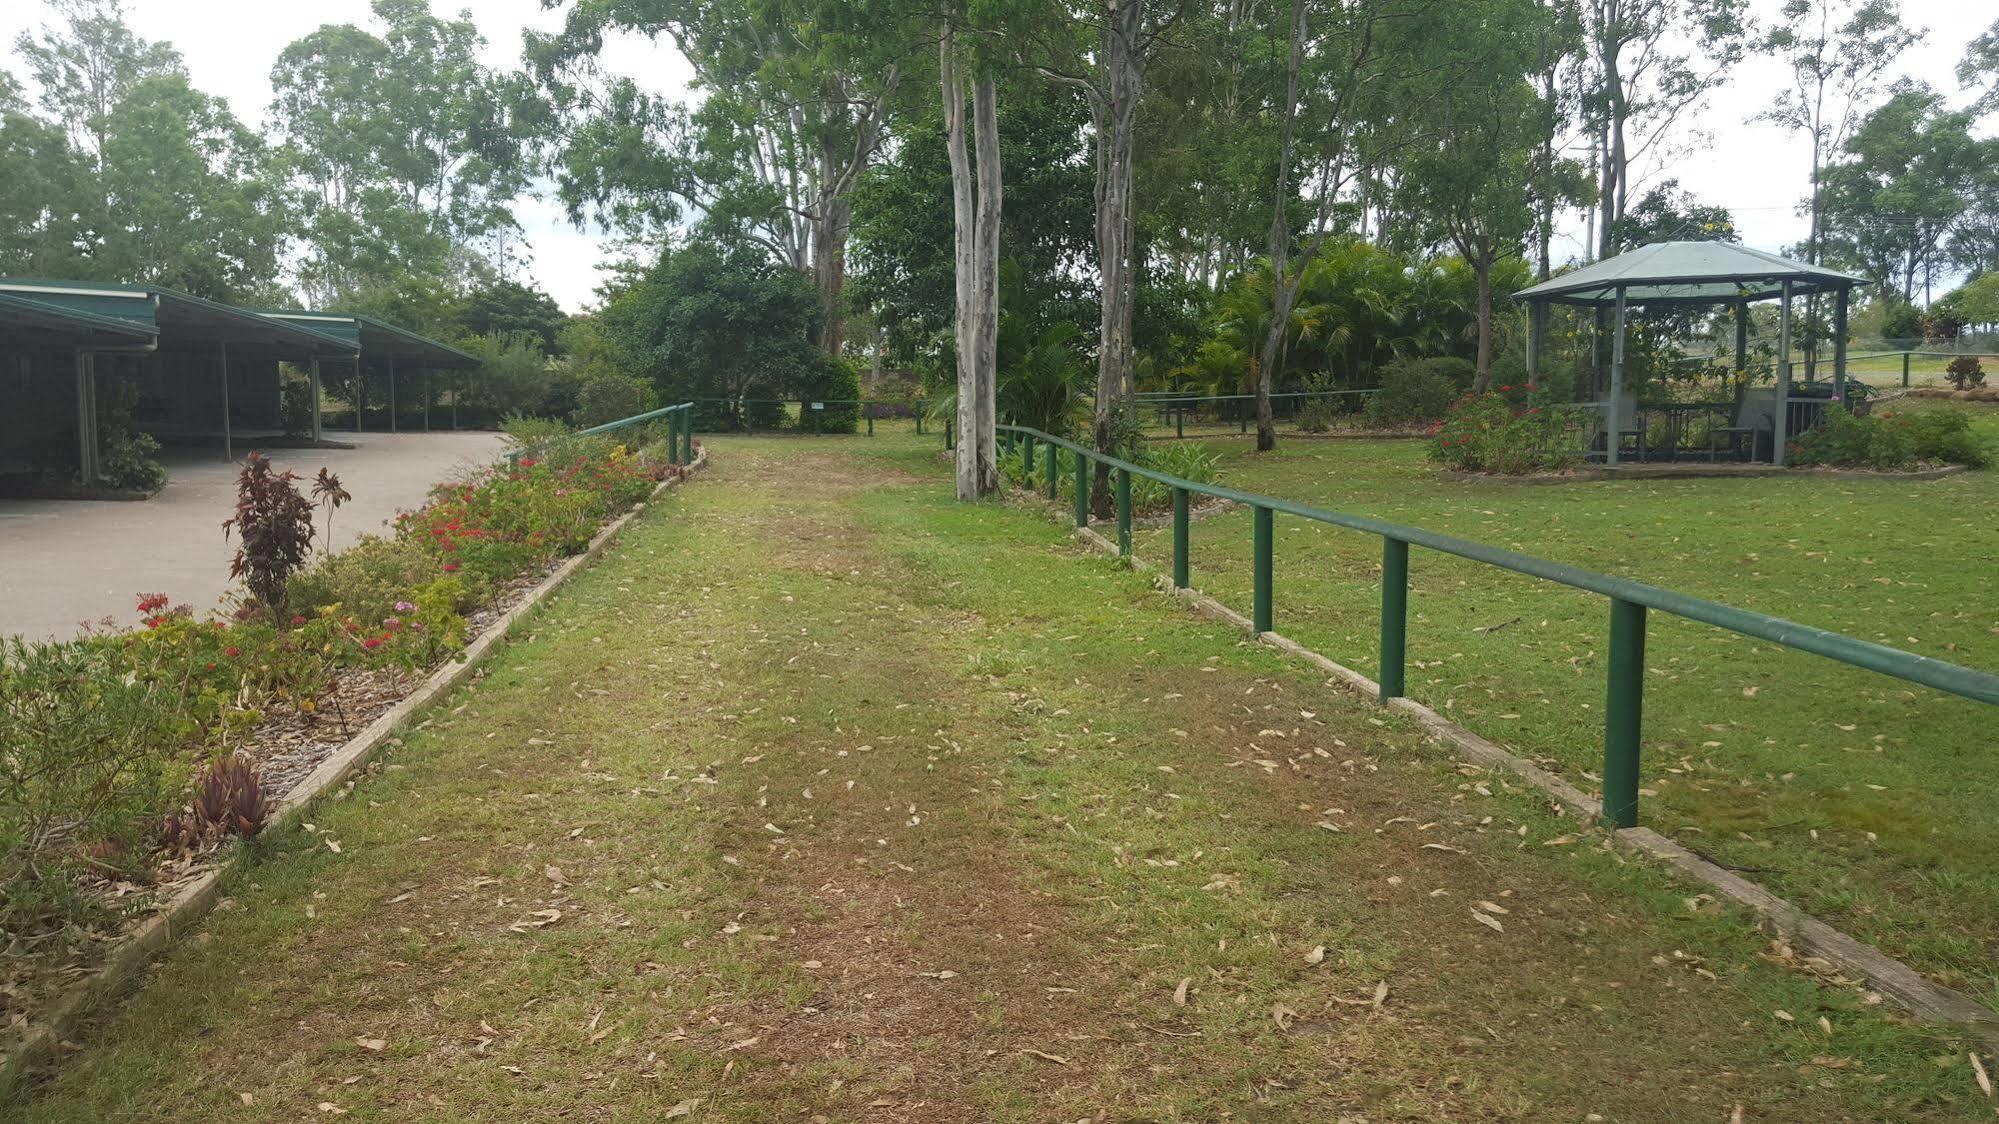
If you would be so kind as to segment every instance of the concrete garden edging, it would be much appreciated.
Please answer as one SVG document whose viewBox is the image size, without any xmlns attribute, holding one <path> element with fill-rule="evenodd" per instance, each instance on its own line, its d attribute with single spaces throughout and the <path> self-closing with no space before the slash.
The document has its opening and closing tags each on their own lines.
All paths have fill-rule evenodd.
<svg viewBox="0 0 1999 1124">
<path fill-rule="evenodd" d="M 418 713 L 470 677 L 488 655 L 512 634 L 512 629 L 579 570 L 602 553 L 631 521 L 644 514 L 656 499 L 707 466 L 708 453 L 704 445 L 683 475 L 661 482 L 645 500 L 599 529 L 584 551 L 564 560 L 517 604 L 495 620 L 469 644 L 460 658 L 434 669 L 418 687 L 326 758 L 277 802 L 265 831 L 286 827 L 368 764 L 378 750 L 401 732 Z M 218 864 L 179 889 L 162 907 L 115 941 L 96 971 L 74 984 L 0 1061 L 0 1095 L 15 1090 L 30 1071 L 54 1057 L 83 1018 L 118 991 L 159 953 L 198 925 L 220 900 L 222 884 L 242 863 L 245 850 L 239 846 Z"/>
</svg>

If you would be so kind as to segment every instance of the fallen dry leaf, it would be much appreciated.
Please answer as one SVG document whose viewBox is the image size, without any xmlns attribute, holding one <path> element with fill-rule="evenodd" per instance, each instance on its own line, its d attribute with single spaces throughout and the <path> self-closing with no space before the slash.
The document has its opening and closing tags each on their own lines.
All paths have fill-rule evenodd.
<svg viewBox="0 0 1999 1124">
<path fill-rule="evenodd" d="M 1324 961 L 1327 951 L 1325 946 L 1318 944 L 1305 955 L 1305 960 L 1308 965 L 1317 965 Z"/>
<path fill-rule="evenodd" d="M 385 1049 L 386 1043 L 385 1039 L 375 1038 L 358 1037 L 354 1040 L 358 1046 L 365 1050 L 372 1052 L 379 1052 Z"/>
<path fill-rule="evenodd" d="M 1066 1066 L 1070 1064 L 1070 1058 L 1050 1053 L 1034 1048 L 1022 1048 L 1021 1052 L 1055 1064 Z"/>
<path fill-rule="evenodd" d="M 1504 932 L 1503 924 L 1494 917 L 1475 909 L 1470 911 L 1473 919 L 1497 932 Z"/>
<path fill-rule="evenodd" d="M 1192 977 L 1185 977 L 1180 980 L 1173 993 L 1173 1001 L 1176 1006 L 1185 1006 L 1187 1002 L 1189 989 L 1192 981 Z"/>
<path fill-rule="evenodd" d="M 683 1118 L 691 1115 L 702 1102 L 703 1098 L 688 1098 L 677 1103 L 663 1114 L 663 1119 L 670 1119 Z"/>
</svg>

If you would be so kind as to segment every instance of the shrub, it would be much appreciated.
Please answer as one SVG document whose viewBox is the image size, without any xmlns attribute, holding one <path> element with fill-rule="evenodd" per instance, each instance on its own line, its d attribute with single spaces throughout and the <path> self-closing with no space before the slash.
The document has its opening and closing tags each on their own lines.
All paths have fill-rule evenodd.
<svg viewBox="0 0 1999 1124">
<path fill-rule="evenodd" d="M 17 637 L 0 639 L 0 765 L 0 883 L 9 886 L 8 912 L 32 911 L 44 902 L 38 894 L 16 895 L 10 887 L 59 880 L 86 858 L 87 850 L 107 843 L 122 851 L 141 841 L 146 823 L 172 795 L 174 784 L 168 754 L 182 730 L 182 708 L 168 684 L 132 674 L 119 645 L 100 637 L 58 642 L 30 642 Z"/>
<path fill-rule="evenodd" d="M 1573 466 L 1580 458 L 1579 452 L 1565 439 L 1570 428 L 1578 419 L 1574 410 L 1563 406 L 1537 403 L 1535 393 L 1516 391 L 1511 386 L 1479 396 L 1466 396 L 1453 405 L 1433 430 L 1429 454 L 1447 467 L 1462 471 L 1516 475 L 1539 471 L 1551 471 Z"/>
<path fill-rule="evenodd" d="M 309 374 L 291 369 L 287 366 L 280 370 L 279 378 L 280 394 L 279 409 L 280 421 L 287 438 L 305 438 L 311 435 L 313 417 L 312 380 Z"/>
<path fill-rule="evenodd" d="M 1946 367 L 1945 379 L 1956 389 L 1964 390 L 1985 385 L 1985 375 L 1979 358 L 1975 356 L 1965 355 L 1953 358 Z"/>
<path fill-rule="evenodd" d="M 1968 416 L 1958 410 L 1937 410 L 1911 414 L 1890 412 L 1859 417 L 1838 406 L 1828 407 L 1821 427 L 1801 435 L 1790 446 L 1793 464 L 1865 467 L 1883 470 L 1907 469 L 1921 463 L 1961 464 L 1979 469 L 1992 463 L 1989 447 L 1971 428 Z"/>
<path fill-rule="evenodd" d="M 113 488 L 149 492 L 157 489 L 166 483 L 167 474 L 157 457 L 161 447 L 149 433 L 118 433 L 106 444 L 100 460 L 99 479 Z"/>
<path fill-rule="evenodd" d="M 571 418 L 577 426 L 586 428 L 604 424 L 646 412 L 656 407 L 655 395 L 651 387 L 628 376 L 607 370 L 596 370 L 582 379 L 578 391 L 576 409 Z"/>
<path fill-rule="evenodd" d="M 1372 396 L 1364 409 L 1364 415 L 1370 423 L 1383 426 L 1435 421 L 1444 415 L 1471 380 L 1473 364 L 1450 356 L 1425 359 L 1408 359 L 1391 362 L 1382 369 L 1382 389 Z"/>
<path fill-rule="evenodd" d="M 571 426 L 562 420 L 534 415 L 516 413 L 507 415 L 501 422 L 501 428 L 512 445 L 518 449 L 530 448 L 555 439 L 568 436 L 574 432 Z"/>
<path fill-rule="evenodd" d="M 296 473 L 273 471 L 270 461 L 259 453 L 251 452 L 239 476 L 237 504 L 233 515 L 222 524 L 226 536 L 233 531 L 241 542 L 231 563 L 231 577 L 241 577 L 255 598 L 277 619 L 283 616 L 288 578 L 307 560 L 314 532 L 312 506 L 295 486 Z"/>
</svg>

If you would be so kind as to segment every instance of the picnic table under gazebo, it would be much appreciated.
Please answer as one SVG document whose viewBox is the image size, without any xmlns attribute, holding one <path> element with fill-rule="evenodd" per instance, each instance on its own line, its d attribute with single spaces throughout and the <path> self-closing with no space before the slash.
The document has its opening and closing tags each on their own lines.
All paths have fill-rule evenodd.
<svg viewBox="0 0 1999 1124">
<path fill-rule="evenodd" d="M 1674 241 L 1649 244 L 1536 284 L 1515 294 L 1531 308 L 1559 303 L 1612 311 L 1614 323 L 1608 394 L 1602 401 L 1605 464 L 1618 465 L 1625 437 L 1639 436 L 1638 452 L 1644 453 L 1643 431 L 1634 428 L 1638 404 L 1626 389 L 1624 363 L 1627 310 L 1630 306 L 1680 308 L 1728 305 L 1734 310 L 1736 372 L 1748 369 L 1749 304 L 1772 299 L 1782 301 L 1775 387 L 1766 393 L 1742 391 L 1729 425 L 1715 429 L 1733 440 L 1747 435 L 1752 460 L 1767 427 L 1772 464 L 1783 466 L 1788 442 L 1794 434 L 1816 424 L 1826 404 L 1847 401 L 1847 315 L 1852 288 L 1866 278 L 1730 243 L 1707 241 Z M 1792 379 L 1793 305 L 1796 297 L 1830 293 L 1833 297 L 1833 378 L 1830 396 L 1794 397 Z M 1538 378 L 1539 343 L 1534 328 L 1540 317 L 1529 315 L 1526 357 L 1530 381 Z"/>
</svg>

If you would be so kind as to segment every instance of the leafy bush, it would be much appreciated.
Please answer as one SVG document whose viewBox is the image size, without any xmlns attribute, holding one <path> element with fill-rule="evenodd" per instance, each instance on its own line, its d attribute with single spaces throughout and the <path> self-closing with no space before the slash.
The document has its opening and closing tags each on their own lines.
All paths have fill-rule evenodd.
<svg viewBox="0 0 1999 1124">
<path fill-rule="evenodd" d="M 279 374 L 280 394 L 279 412 L 281 424 L 287 437 L 304 438 L 311 435 L 313 417 L 312 382 L 309 374 L 284 367 Z"/>
<path fill-rule="evenodd" d="M 1975 356 L 1966 355 L 1953 358 L 1947 366 L 1945 376 L 1952 386 L 1960 391 L 1985 385 L 1985 375 L 1979 358 Z"/>
<path fill-rule="evenodd" d="M 1517 391 L 1509 386 L 1500 391 L 1461 398 L 1433 429 L 1429 455 L 1447 467 L 1461 471 L 1515 475 L 1541 471 L 1554 471 L 1572 466 L 1580 460 L 1580 454 L 1566 438 L 1568 430 L 1578 419 L 1573 409 L 1537 401 L 1539 394 Z"/>
<path fill-rule="evenodd" d="M 1793 464 L 1865 467 L 1883 470 L 1908 469 L 1920 463 L 1958 464 L 1978 468 L 1990 466 L 1992 456 L 1986 443 L 1971 429 L 1969 418 L 1960 410 L 1937 410 L 1914 413 L 1885 412 L 1878 415 L 1856 416 L 1838 406 L 1828 407 L 1821 427 L 1801 435 L 1789 447 Z"/>
<path fill-rule="evenodd" d="M 160 446 L 149 433 L 119 433 L 106 443 L 101 456 L 99 467 L 99 479 L 113 488 L 150 492 L 164 485 L 168 475 L 158 459 Z"/>
<path fill-rule="evenodd" d="M 1382 389 L 1370 398 L 1363 412 L 1369 423 L 1384 426 L 1431 422 L 1443 417 L 1471 380 L 1474 366 L 1467 361 L 1453 357 L 1395 360 L 1382 368 Z"/>
<path fill-rule="evenodd" d="M 1126 459 L 1147 468 L 1197 483 L 1212 483 L 1217 479 L 1221 454 L 1200 443 L 1175 441 L 1141 442 Z M 1132 506 L 1135 511 L 1146 512 L 1169 508 L 1172 501 L 1171 486 L 1134 474 L 1132 481 Z M 1021 447 L 1017 445 L 1001 457 L 999 467 L 1002 477 L 1016 485 L 1024 485 L 1029 478 Z M 1058 495 L 1074 498 L 1074 480 L 1072 464 L 1064 453 L 1058 479 Z M 1046 452 L 1044 446 L 1037 442 L 1032 477 L 1038 486 L 1045 487 Z"/>
<path fill-rule="evenodd" d="M 183 709 L 171 685 L 132 673 L 119 644 L 94 637 L 44 644 L 15 638 L 0 639 L 0 766 L 0 877 L 10 928 L 24 914 L 37 915 L 61 896 L 64 879 L 93 855 L 133 852 L 143 837 L 145 826 L 175 790 L 169 754 L 183 732 Z"/>
<path fill-rule="evenodd" d="M 518 449 L 530 448 L 554 439 L 571 435 L 574 431 L 570 425 L 559 419 L 534 415 L 516 413 L 507 415 L 502 421 L 501 428 L 512 446 Z"/>
<path fill-rule="evenodd" d="M 631 377 L 601 368 L 584 377 L 578 388 L 577 407 L 570 419 L 579 427 L 588 428 L 644 413 L 656 408 L 656 397 L 651 387 Z"/>
</svg>

